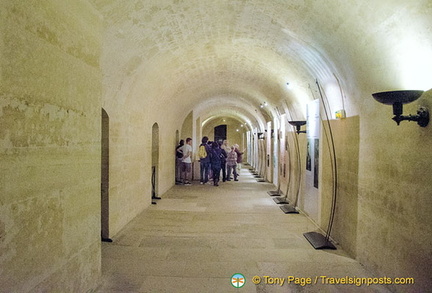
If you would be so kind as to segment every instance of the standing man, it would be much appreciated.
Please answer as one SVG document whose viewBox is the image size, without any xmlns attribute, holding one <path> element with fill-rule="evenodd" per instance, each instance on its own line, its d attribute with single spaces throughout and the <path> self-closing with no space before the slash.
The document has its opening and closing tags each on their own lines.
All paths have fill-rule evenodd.
<svg viewBox="0 0 432 293">
<path fill-rule="evenodd" d="M 184 186 L 185 185 L 191 185 L 191 183 L 189 180 L 190 176 L 191 178 L 192 164 L 192 139 L 187 137 L 185 145 L 182 148 L 183 157 L 182 158 L 182 177 Z"/>
<path fill-rule="evenodd" d="M 227 163 L 225 160 L 225 163 L 222 163 L 222 171 L 223 181 L 224 183 L 227 179 L 231 179 L 227 176 L 226 169 L 227 171 Z M 225 139 L 222 144 L 221 147 L 223 151 L 224 149 L 226 156 L 231 151 L 231 147 L 229 146 L 228 145 L 228 141 Z"/>
<path fill-rule="evenodd" d="M 221 154 L 220 159 L 221 157 L 221 161 L 222 179 L 224 183 L 226 180 L 227 175 L 226 174 L 226 163 L 227 153 L 223 145 L 222 141 L 219 141 L 218 143 L 221 150 Z"/>
<path fill-rule="evenodd" d="M 210 149 L 207 143 L 208 141 L 208 137 L 204 136 L 201 141 L 202 141 L 201 146 L 200 144 L 199 148 L 200 170 L 200 184 L 205 184 L 207 183 L 209 179 L 210 159 L 209 155 L 210 151 Z"/>
<path fill-rule="evenodd" d="M 182 160 L 183 155 L 182 150 L 183 145 L 184 147 L 184 141 L 185 140 L 181 139 L 178 146 L 176 148 L 176 163 L 175 178 L 176 184 L 178 184 L 182 182 L 181 180 Z"/>
</svg>

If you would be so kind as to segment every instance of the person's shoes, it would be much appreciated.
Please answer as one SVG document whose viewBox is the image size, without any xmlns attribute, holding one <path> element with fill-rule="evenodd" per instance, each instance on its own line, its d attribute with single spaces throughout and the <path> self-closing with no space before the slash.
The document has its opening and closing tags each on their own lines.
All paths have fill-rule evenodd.
<svg viewBox="0 0 432 293">
<path fill-rule="evenodd" d="M 201 185 L 205 184 L 203 183 L 205 182 L 200 182 Z"/>
<path fill-rule="evenodd" d="M 231 179 L 227 179 L 226 181 L 231 181 Z"/>
<path fill-rule="evenodd" d="M 185 182 L 184 185 L 193 185 L 189 182 Z"/>
<path fill-rule="evenodd" d="M 153 196 L 152 199 L 161 199 L 161 197 L 155 196 Z"/>
<path fill-rule="evenodd" d="M 234 181 L 240 181 L 238 179 L 234 179 Z"/>
</svg>

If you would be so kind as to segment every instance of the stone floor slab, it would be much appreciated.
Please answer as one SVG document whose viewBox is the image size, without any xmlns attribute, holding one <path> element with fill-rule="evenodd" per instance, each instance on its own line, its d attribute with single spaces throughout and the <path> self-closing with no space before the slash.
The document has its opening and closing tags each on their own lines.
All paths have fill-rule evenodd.
<svg viewBox="0 0 432 293">
<path fill-rule="evenodd" d="M 351 277 L 372 277 L 357 261 L 353 259 L 339 247 L 335 250 L 315 250 L 304 237 L 303 233 L 316 230 L 316 226 L 303 214 L 294 215 L 284 214 L 268 195 L 267 191 L 276 189 L 269 183 L 257 183 L 246 167 L 242 172 L 238 182 L 221 182 L 219 188 L 209 185 L 175 186 L 164 194 L 158 204 L 150 206 L 113 237 L 113 243 L 102 243 L 102 266 L 103 270 L 102 283 L 97 292 L 141 292 L 270 292 L 389 292 L 385 286 L 332 285 L 319 283 L 304 286 L 292 283 L 281 286 L 264 282 L 255 285 L 252 278 L 258 275 L 262 280 L 265 276 L 283 278 L 290 276 L 319 280 L 322 275 L 336 278 Z M 231 278 L 236 272 L 244 275 L 246 282 L 243 288 L 234 288 L 231 284 Z"/>
</svg>

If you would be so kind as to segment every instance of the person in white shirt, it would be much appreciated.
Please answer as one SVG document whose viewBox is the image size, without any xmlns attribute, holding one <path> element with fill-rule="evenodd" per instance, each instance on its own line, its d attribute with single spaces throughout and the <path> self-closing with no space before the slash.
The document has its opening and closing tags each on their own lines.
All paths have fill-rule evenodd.
<svg viewBox="0 0 432 293">
<path fill-rule="evenodd" d="M 187 138 L 185 143 L 182 148 L 182 151 L 183 155 L 181 165 L 182 163 L 182 176 L 183 184 L 186 185 L 191 185 L 191 183 L 189 180 L 191 173 L 192 167 L 192 140 L 191 138 Z"/>
</svg>

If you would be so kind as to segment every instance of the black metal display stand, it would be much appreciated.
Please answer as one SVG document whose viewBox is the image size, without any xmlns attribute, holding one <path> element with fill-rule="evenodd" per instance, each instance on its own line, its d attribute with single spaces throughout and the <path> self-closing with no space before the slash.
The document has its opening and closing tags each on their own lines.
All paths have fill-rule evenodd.
<svg viewBox="0 0 432 293">
<path fill-rule="evenodd" d="M 303 234 L 304 236 L 315 249 L 333 249 L 335 250 L 336 248 L 331 242 L 328 237 L 326 237 L 320 233 L 316 232 L 308 232 Z"/>
<path fill-rule="evenodd" d="M 273 199 L 276 204 L 289 204 L 288 199 L 287 201 L 287 197 L 279 196 L 281 197 L 274 197 Z"/>
<path fill-rule="evenodd" d="M 299 214 L 299 213 L 295 207 L 289 204 L 284 204 L 279 208 L 286 214 Z"/>
</svg>

